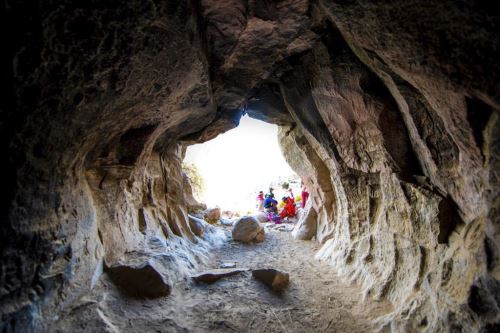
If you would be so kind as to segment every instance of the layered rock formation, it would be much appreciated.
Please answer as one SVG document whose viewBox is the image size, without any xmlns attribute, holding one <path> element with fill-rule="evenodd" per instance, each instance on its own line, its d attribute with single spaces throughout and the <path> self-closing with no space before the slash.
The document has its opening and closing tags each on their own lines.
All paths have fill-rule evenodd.
<svg viewBox="0 0 500 333">
<path fill-rule="evenodd" d="M 319 0 L 247 1 L 239 0 L 84 2 L 68 1 L 51 2 L 6 2 L 3 20 L 9 32 L 2 69 L 3 88 L 1 137 L 2 155 L 6 155 L 2 204 L 0 293 L 1 331 L 40 331 L 93 287 L 105 268 L 140 262 L 156 267 L 166 285 L 189 275 L 215 237 L 212 233 L 191 230 L 181 167 L 184 145 L 207 140 L 236 126 L 242 113 L 280 125 L 280 140 L 289 163 L 306 182 L 317 217 L 316 239 L 323 244 L 317 258 L 336 266 L 341 275 L 362 285 L 367 297 L 386 298 L 394 304 L 395 311 L 379 322 L 397 331 L 469 331 L 498 329 L 500 284 L 499 245 L 499 138 L 499 14 L 493 6 L 480 2 L 443 1 L 423 4 L 419 1 L 339 1 Z"/>
</svg>

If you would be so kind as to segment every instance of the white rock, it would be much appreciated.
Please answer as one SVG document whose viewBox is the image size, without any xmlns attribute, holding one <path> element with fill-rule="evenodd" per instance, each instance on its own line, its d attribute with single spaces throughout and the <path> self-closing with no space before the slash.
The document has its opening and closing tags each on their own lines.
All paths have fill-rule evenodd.
<svg viewBox="0 0 500 333">
<path fill-rule="evenodd" d="M 259 222 L 263 223 L 268 221 L 268 219 L 267 214 L 263 212 L 260 212 L 254 215 L 254 216 Z"/>
<path fill-rule="evenodd" d="M 246 243 L 253 242 L 262 242 L 265 237 L 265 232 L 263 227 L 259 223 L 255 217 L 251 216 L 245 216 L 237 220 L 232 229 L 232 234 L 233 240 L 242 242 Z"/>
</svg>

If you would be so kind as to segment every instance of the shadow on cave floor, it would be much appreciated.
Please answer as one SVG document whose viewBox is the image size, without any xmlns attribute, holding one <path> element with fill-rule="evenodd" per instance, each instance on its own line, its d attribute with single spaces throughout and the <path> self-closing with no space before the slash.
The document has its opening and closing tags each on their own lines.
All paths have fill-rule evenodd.
<svg viewBox="0 0 500 333">
<path fill-rule="evenodd" d="M 222 262 L 235 261 L 238 268 L 274 268 L 290 274 L 290 286 L 281 294 L 276 294 L 253 278 L 250 272 L 224 278 L 212 284 L 195 283 L 188 279 L 178 282 L 174 287 L 170 296 L 152 300 L 138 300 L 125 297 L 104 277 L 88 299 L 59 322 L 54 331 L 67 332 L 95 332 L 99 331 L 130 332 L 312 332 L 371 332 L 376 329 L 372 320 L 391 311 L 390 304 L 367 299 L 363 301 L 359 288 L 340 281 L 332 267 L 313 258 L 320 245 L 314 242 L 294 240 L 284 227 L 267 224 L 266 229 L 266 240 L 262 243 L 247 245 L 233 242 L 229 236 L 229 228 L 223 227 L 228 237 L 222 246 L 213 250 L 210 259 L 200 270 L 218 268 Z"/>
</svg>

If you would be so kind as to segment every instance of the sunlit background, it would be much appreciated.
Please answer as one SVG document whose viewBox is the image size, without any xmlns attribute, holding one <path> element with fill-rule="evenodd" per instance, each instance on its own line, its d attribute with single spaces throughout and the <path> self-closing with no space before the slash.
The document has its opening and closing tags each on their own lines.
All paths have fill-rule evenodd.
<svg viewBox="0 0 500 333">
<path fill-rule="evenodd" d="M 299 194 L 298 189 L 300 185 L 298 178 L 282 156 L 277 137 L 278 127 L 249 117 L 245 116 L 241 119 L 239 127 L 220 135 L 214 139 L 205 143 L 189 146 L 184 162 L 196 164 L 205 184 L 205 190 L 201 194 L 199 199 L 210 207 L 218 206 L 222 209 L 243 212 L 255 210 L 257 192 L 261 190 L 267 193 L 270 185 L 274 187 L 277 200 L 286 192 L 279 186 L 284 182 L 290 182 L 291 187 L 295 190 L 294 194 Z"/>
</svg>

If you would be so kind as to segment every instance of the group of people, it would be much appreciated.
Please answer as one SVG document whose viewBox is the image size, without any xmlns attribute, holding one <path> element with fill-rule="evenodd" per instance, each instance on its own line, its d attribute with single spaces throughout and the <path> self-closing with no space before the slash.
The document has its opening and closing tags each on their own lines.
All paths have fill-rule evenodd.
<svg viewBox="0 0 500 333">
<path fill-rule="evenodd" d="M 268 213 L 268 219 L 277 223 L 281 223 L 282 220 L 289 217 L 295 217 L 296 213 L 296 205 L 292 189 L 288 189 L 288 194 L 282 198 L 282 204 L 281 202 L 282 209 L 278 213 L 278 201 L 275 199 L 274 190 L 271 186 L 268 193 L 264 195 L 263 191 L 259 191 L 257 198 L 257 210 Z M 302 188 L 301 198 L 302 207 L 304 207 L 309 195 L 306 188 L 303 182 L 301 182 Z"/>
</svg>

